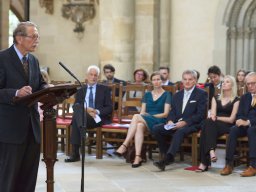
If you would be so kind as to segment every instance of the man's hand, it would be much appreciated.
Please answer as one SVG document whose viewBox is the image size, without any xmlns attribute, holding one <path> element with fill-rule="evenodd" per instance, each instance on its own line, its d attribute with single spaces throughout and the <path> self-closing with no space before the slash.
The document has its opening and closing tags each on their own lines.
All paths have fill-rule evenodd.
<svg viewBox="0 0 256 192">
<path fill-rule="evenodd" d="M 96 109 L 95 109 L 88 107 L 87 110 L 88 114 L 92 117 L 95 118 L 97 113 Z"/>
<path fill-rule="evenodd" d="M 187 125 L 188 124 L 184 121 L 179 121 L 176 123 L 176 127 L 173 129 L 178 129 L 183 127 Z"/>
<path fill-rule="evenodd" d="M 236 126 L 240 127 L 241 126 L 249 126 L 250 124 L 251 123 L 247 120 L 238 119 L 236 122 Z"/>
<path fill-rule="evenodd" d="M 17 97 L 22 97 L 32 94 L 32 88 L 29 86 L 26 86 L 22 87 L 22 88 L 18 90 L 17 95 Z"/>
</svg>

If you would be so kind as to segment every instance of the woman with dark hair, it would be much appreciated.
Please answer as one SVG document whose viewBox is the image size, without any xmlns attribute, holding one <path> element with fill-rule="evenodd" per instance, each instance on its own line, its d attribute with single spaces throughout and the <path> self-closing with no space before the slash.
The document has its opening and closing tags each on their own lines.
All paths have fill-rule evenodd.
<svg viewBox="0 0 256 192">
<path fill-rule="evenodd" d="M 141 69 L 136 69 L 133 74 L 134 80 L 134 82 L 132 83 L 138 84 L 147 83 L 148 79 L 148 74 L 144 69 L 140 68 Z"/>
<path fill-rule="evenodd" d="M 162 88 L 162 81 L 161 76 L 159 72 L 154 72 L 151 76 L 151 81 L 153 86 L 153 90 L 145 94 L 142 100 L 142 104 L 140 114 L 135 114 L 132 119 L 126 138 L 122 145 L 119 147 L 115 153 L 120 156 L 124 154 L 127 150 L 128 146 L 134 137 L 135 145 L 135 159 L 132 165 L 133 169 L 141 166 L 142 160 L 141 155 L 141 151 L 144 138 L 144 133 L 147 129 L 151 132 L 153 125 L 165 122 L 170 110 L 171 95 Z"/>
<path fill-rule="evenodd" d="M 203 122 L 200 139 L 200 156 L 201 162 L 196 172 L 202 172 L 207 171 L 208 167 L 211 163 L 217 161 L 217 157 L 215 153 L 215 149 L 217 144 L 217 138 L 222 135 L 229 132 L 230 129 L 235 122 L 235 118 L 238 110 L 239 100 L 237 96 L 237 87 L 236 82 L 234 76 L 226 75 L 222 84 L 221 92 L 219 97 L 215 95 L 212 99 L 212 106 L 210 114 L 210 117 Z"/>
</svg>

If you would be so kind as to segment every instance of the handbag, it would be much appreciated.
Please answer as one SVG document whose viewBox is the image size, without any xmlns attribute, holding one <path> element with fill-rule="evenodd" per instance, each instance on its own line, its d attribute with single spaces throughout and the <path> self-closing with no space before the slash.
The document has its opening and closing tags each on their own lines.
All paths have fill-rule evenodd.
<svg viewBox="0 0 256 192">
<path fill-rule="evenodd" d="M 135 145 L 133 144 L 129 146 L 128 147 L 127 151 L 125 155 L 126 163 L 133 163 L 133 162 L 135 158 L 136 153 L 135 150 Z M 142 145 L 141 155 L 142 161 L 145 162 L 147 161 L 147 154 L 146 156 L 147 149 L 147 145 L 145 144 Z"/>
</svg>

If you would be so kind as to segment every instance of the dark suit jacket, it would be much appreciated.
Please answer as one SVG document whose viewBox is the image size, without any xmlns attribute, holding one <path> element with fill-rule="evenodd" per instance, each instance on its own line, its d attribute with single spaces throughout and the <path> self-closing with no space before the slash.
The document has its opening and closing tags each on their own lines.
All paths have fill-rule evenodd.
<svg viewBox="0 0 256 192">
<path fill-rule="evenodd" d="M 256 124 L 256 118 L 254 117 L 249 116 L 249 112 L 251 108 L 252 97 L 251 93 L 247 92 L 249 93 L 245 93 L 240 99 L 240 102 L 238 111 L 236 119 L 238 119 L 249 120 L 251 124 L 251 126 L 255 126 Z"/>
<path fill-rule="evenodd" d="M 39 116 L 37 104 L 29 108 L 29 107 L 21 105 L 13 104 L 12 100 L 15 96 L 16 91 L 24 86 L 28 85 L 32 87 L 32 92 L 35 92 L 43 88 L 46 84 L 43 80 L 40 71 L 38 60 L 31 54 L 29 54 L 29 80 L 26 79 L 24 70 L 21 62 L 12 45 L 11 47 L 7 49 L 0 52 L 0 120 L 1 124 L 0 129 L 0 142 L 8 143 L 21 144 L 25 139 L 28 133 L 29 129 L 29 122 L 31 121 L 32 126 L 35 138 L 38 143 L 40 143 L 40 131 Z"/>
<path fill-rule="evenodd" d="M 99 110 L 100 114 L 99 116 L 101 117 L 103 125 L 104 124 L 111 123 L 112 106 L 111 96 L 109 88 L 103 85 L 99 84 L 96 85 L 95 105 L 95 109 Z M 82 88 L 83 89 L 78 90 L 77 94 L 76 95 L 76 99 L 75 103 L 80 105 L 83 106 L 83 102 L 86 94 L 87 89 L 87 85 Z M 84 89 L 85 91 L 81 90 Z"/>
<path fill-rule="evenodd" d="M 171 120 L 175 123 L 181 119 L 187 123 L 187 126 L 192 126 L 198 124 L 200 124 L 203 119 L 205 119 L 206 115 L 207 105 L 207 93 L 203 90 L 195 87 L 192 93 L 191 94 L 183 113 L 182 112 L 182 106 L 184 93 L 184 89 L 176 93 L 173 97 L 171 106 L 171 110 L 168 116 L 167 121 Z"/>
</svg>

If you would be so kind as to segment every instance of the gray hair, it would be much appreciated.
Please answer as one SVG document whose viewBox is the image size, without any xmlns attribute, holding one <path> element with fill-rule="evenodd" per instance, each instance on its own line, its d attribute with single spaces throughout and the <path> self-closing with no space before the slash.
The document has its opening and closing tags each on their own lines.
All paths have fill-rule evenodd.
<svg viewBox="0 0 256 192">
<path fill-rule="evenodd" d="M 182 77 L 186 74 L 192 75 L 195 80 L 197 80 L 197 73 L 193 70 L 186 70 L 182 73 Z"/>
<path fill-rule="evenodd" d="M 13 43 L 16 44 L 17 44 L 16 37 L 17 36 L 26 36 L 27 34 L 27 28 L 28 26 L 32 26 L 36 28 L 37 28 L 37 25 L 35 23 L 28 21 L 24 22 L 20 22 L 14 30 L 13 33 Z"/>
<path fill-rule="evenodd" d="M 246 82 L 248 77 L 251 76 L 256 76 L 256 72 L 251 72 L 247 74 L 245 78 L 245 82 Z"/>
<path fill-rule="evenodd" d="M 95 69 L 96 70 L 98 75 L 100 74 L 100 70 L 98 66 L 94 65 L 90 65 L 87 70 L 87 74 L 88 72 L 89 74 L 90 70 Z"/>
</svg>

